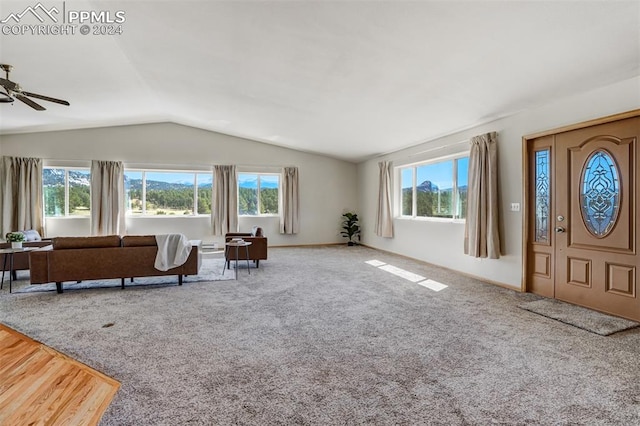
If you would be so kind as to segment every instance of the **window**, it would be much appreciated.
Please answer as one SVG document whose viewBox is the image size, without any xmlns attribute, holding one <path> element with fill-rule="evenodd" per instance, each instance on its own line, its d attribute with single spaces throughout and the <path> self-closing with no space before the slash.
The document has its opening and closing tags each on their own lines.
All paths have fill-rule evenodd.
<svg viewBox="0 0 640 426">
<path fill-rule="evenodd" d="M 464 219 L 466 215 L 468 172 L 468 156 L 420 164 L 400 168 L 400 216 L 405 217 L 412 217 Z"/>
<path fill-rule="evenodd" d="M 275 174 L 238 173 L 238 209 L 239 215 L 277 215 L 279 202 L 279 182 L 280 176 Z"/>
<path fill-rule="evenodd" d="M 90 171 L 86 169 L 54 168 L 43 168 L 43 185 L 45 216 L 50 217 L 79 216 L 90 216 Z"/>
<path fill-rule="evenodd" d="M 125 170 L 126 214 L 137 216 L 144 215 L 153 216 L 180 216 L 211 213 L 212 173 L 159 171 L 151 170 Z"/>
</svg>

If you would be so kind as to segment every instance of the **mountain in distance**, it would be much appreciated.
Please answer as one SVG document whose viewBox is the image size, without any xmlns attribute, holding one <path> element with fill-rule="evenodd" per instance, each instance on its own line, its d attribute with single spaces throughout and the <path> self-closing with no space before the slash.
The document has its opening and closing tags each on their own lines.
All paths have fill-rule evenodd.
<svg viewBox="0 0 640 426">
<path fill-rule="evenodd" d="M 45 187 L 52 186 L 64 186 L 65 182 L 65 169 L 51 169 L 47 168 L 43 170 L 43 184 Z M 82 172 L 69 170 L 69 182 L 70 186 L 90 186 L 90 177 L 89 172 Z"/>
<path fill-rule="evenodd" d="M 428 180 L 426 180 L 416 187 L 417 191 L 424 192 L 437 192 L 439 191 L 439 187 L 435 184 Z"/>
<path fill-rule="evenodd" d="M 147 179 L 146 182 L 147 186 L 147 190 L 182 190 L 187 189 L 191 190 L 195 186 L 191 183 L 173 183 L 162 181 L 151 180 Z M 125 175 L 125 186 L 132 190 L 142 190 L 142 179 L 128 179 Z M 200 188 L 211 188 L 211 183 L 203 183 L 197 186 Z"/>
<path fill-rule="evenodd" d="M 416 189 L 419 192 L 448 192 L 452 191 L 452 188 L 447 188 L 441 189 L 435 184 L 428 180 L 426 180 L 417 186 Z M 463 185 L 458 187 L 458 192 L 463 193 L 467 192 L 467 185 Z M 403 191 L 410 191 L 413 189 L 409 187 L 407 188 L 402 188 Z"/>
<path fill-rule="evenodd" d="M 65 182 L 65 169 L 50 169 L 48 168 L 43 170 L 43 183 L 45 187 L 60 186 L 64 186 Z M 182 190 L 187 189 L 191 190 L 193 187 L 193 183 L 172 183 L 161 181 L 147 180 L 147 189 L 156 190 Z M 90 178 L 89 171 L 85 172 L 69 170 L 69 186 L 90 186 Z M 125 186 L 132 190 L 142 190 L 142 179 L 128 179 L 125 174 Z M 211 188 L 211 183 L 204 183 L 199 185 L 200 188 Z"/>
</svg>

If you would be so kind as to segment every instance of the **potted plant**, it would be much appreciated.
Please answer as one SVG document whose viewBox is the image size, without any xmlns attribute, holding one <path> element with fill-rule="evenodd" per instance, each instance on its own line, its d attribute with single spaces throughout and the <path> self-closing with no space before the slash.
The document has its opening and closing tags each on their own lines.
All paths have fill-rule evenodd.
<svg viewBox="0 0 640 426">
<path fill-rule="evenodd" d="M 22 244 L 25 240 L 25 236 L 23 233 L 19 232 L 11 232 L 6 234 L 6 240 L 11 243 L 11 247 L 14 248 L 22 248 Z"/>
<path fill-rule="evenodd" d="M 347 212 L 342 215 L 343 219 L 342 226 L 343 232 L 342 230 L 341 235 L 348 238 L 348 246 L 356 245 L 354 239 L 357 236 L 359 240 L 360 234 L 360 227 L 358 223 L 358 218 L 357 214 L 351 212 Z"/>
</svg>

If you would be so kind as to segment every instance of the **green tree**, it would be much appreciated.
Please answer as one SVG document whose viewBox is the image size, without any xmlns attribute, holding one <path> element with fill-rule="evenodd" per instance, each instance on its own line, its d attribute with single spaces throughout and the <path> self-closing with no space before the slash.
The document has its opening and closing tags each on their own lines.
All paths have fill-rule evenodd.
<svg viewBox="0 0 640 426">
<path fill-rule="evenodd" d="M 212 187 L 199 187 L 198 190 L 198 214 L 210 214 L 212 211 L 211 207 L 212 205 Z"/>
<path fill-rule="evenodd" d="M 254 215 L 258 214 L 257 205 L 257 190 L 252 188 L 246 188 L 240 187 L 239 190 L 238 203 L 239 213 L 242 215 Z"/>
<path fill-rule="evenodd" d="M 260 195 L 260 214 L 278 214 L 278 188 L 261 188 Z"/>
</svg>

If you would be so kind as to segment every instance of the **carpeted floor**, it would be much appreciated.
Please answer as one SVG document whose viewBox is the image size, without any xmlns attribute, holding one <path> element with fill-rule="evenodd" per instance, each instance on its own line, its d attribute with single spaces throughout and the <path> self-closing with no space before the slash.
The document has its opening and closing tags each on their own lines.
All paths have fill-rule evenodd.
<svg viewBox="0 0 640 426">
<path fill-rule="evenodd" d="M 103 418 L 103 425 L 241 424 L 245 425 L 424 424 L 460 425 L 481 424 L 587 424 L 591 425 L 640 424 L 640 332 L 638 328 L 605 337 L 517 308 L 521 304 L 538 297 L 493 286 L 414 261 L 362 247 L 270 248 L 269 259 L 248 275 L 246 269 L 239 270 L 239 280 L 188 283 L 182 286 L 84 290 L 58 295 L 54 293 L 10 294 L 0 291 L 0 321 L 119 380 L 123 385 Z M 448 286 L 435 291 L 368 263 L 374 259 Z"/>
</svg>

